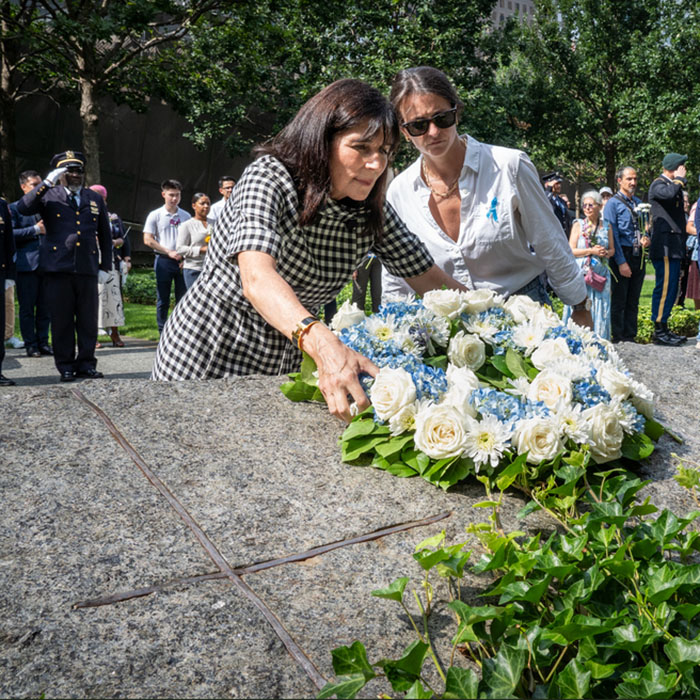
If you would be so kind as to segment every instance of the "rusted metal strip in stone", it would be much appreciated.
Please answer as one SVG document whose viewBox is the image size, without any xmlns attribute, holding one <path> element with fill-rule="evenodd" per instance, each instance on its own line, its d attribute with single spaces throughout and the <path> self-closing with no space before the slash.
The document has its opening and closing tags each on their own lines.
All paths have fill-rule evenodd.
<svg viewBox="0 0 700 700">
<path fill-rule="evenodd" d="M 374 540 L 399 532 L 432 524 L 450 516 L 452 512 L 445 512 L 424 519 L 397 524 L 358 536 L 318 546 L 302 552 L 233 569 L 234 573 L 239 576 L 256 572 L 285 564 L 297 562 L 321 555 L 339 548 Z M 212 580 L 219 580 L 227 577 L 226 573 L 219 572 L 177 579 L 164 583 L 114 594 L 98 598 L 78 602 L 74 604 L 72 608 L 96 607 L 113 604 L 163 591 L 171 587 L 179 585 L 189 585 Z"/>
<path fill-rule="evenodd" d="M 266 604 L 232 569 L 223 556 L 180 502 L 150 468 L 117 428 L 104 411 L 84 396 L 80 390 L 74 388 L 72 392 L 76 398 L 87 405 L 101 418 L 116 441 L 127 453 L 149 481 L 162 495 L 190 529 L 213 561 L 232 583 L 257 607 L 283 643 L 292 657 L 304 670 L 315 685 L 320 689 L 325 686 L 326 680 Z"/>
</svg>

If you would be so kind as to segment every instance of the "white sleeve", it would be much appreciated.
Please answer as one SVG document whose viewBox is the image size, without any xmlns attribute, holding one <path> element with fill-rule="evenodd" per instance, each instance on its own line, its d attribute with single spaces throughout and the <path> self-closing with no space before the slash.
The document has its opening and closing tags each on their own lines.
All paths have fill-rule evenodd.
<svg viewBox="0 0 700 700">
<path fill-rule="evenodd" d="M 565 304 L 572 305 L 579 303 L 587 296 L 586 286 L 581 271 L 576 262 L 566 236 L 545 194 L 535 167 L 525 153 L 520 156 L 516 180 L 518 195 L 518 209 L 524 231 L 538 258 L 544 263 L 550 284 L 558 296 Z"/>
<path fill-rule="evenodd" d="M 157 223 L 158 221 L 158 210 L 154 210 L 148 214 L 146 221 L 143 228 L 143 234 L 148 233 L 152 235 L 157 242 L 159 239 L 159 235 Z"/>
</svg>

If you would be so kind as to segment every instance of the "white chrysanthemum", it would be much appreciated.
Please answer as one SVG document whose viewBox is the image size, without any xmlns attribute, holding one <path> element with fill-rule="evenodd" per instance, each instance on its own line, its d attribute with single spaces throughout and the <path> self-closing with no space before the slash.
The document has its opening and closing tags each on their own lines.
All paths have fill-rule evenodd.
<svg viewBox="0 0 700 700">
<path fill-rule="evenodd" d="M 609 405 L 610 409 L 615 412 L 616 415 L 625 434 L 632 434 L 636 433 L 636 423 L 638 414 L 632 403 L 628 401 L 622 401 L 618 399 L 613 399 Z"/>
<path fill-rule="evenodd" d="M 375 314 L 367 318 L 365 326 L 369 333 L 380 340 L 385 341 L 391 340 L 399 330 L 399 325 L 393 315 L 387 315 L 385 318 Z"/>
<path fill-rule="evenodd" d="M 440 316 L 427 309 L 421 309 L 414 315 L 415 323 L 410 324 L 426 329 L 432 341 L 441 347 L 446 347 L 449 340 L 450 330 L 450 321 L 445 317 Z"/>
<path fill-rule="evenodd" d="M 469 290 L 462 294 L 466 303 L 466 313 L 475 314 L 489 309 L 494 306 L 503 306 L 504 302 L 503 297 L 495 293 L 493 290 L 483 288 L 475 290 Z"/>
<path fill-rule="evenodd" d="M 364 310 L 360 309 L 357 305 L 347 300 L 338 308 L 331 322 L 330 326 L 332 330 L 337 332 L 361 322 L 366 318 Z"/>
<path fill-rule="evenodd" d="M 407 329 L 402 327 L 395 332 L 393 339 L 401 348 L 405 352 L 419 358 L 423 358 L 424 348 L 416 343 L 416 339 Z"/>
<path fill-rule="evenodd" d="M 369 395 L 376 414 L 381 420 L 388 420 L 402 408 L 414 402 L 416 398 L 416 389 L 410 374 L 402 368 L 395 368 L 383 367 L 378 373 L 369 391 Z"/>
<path fill-rule="evenodd" d="M 621 445 L 624 437 L 624 433 L 616 412 L 608 405 L 602 403 L 583 411 L 584 418 L 589 421 L 590 429 L 589 444 L 592 458 L 597 463 L 604 463 L 619 458 L 621 454 Z"/>
<path fill-rule="evenodd" d="M 526 377 L 523 376 L 515 378 L 510 378 L 507 380 L 511 387 L 505 389 L 506 392 L 516 396 L 522 396 L 526 397 L 529 391 L 530 383 Z"/>
<path fill-rule="evenodd" d="M 528 451 L 527 462 L 537 464 L 544 460 L 552 460 L 563 448 L 563 443 L 561 437 L 559 421 L 555 418 L 545 417 L 535 417 L 517 422 L 512 441 L 519 454 Z"/>
<path fill-rule="evenodd" d="M 391 435 L 395 436 L 411 430 L 415 430 L 415 421 L 419 403 L 417 401 L 402 408 L 389 419 L 389 426 Z"/>
<path fill-rule="evenodd" d="M 473 335 L 476 335 L 490 342 L 499 330 L 499 328 L 492 324 L 490 318 L 481 319 L 476 315 L 471 315 L 467 320 L 463 322 L 464 328 Z"/>
<path fill-rule="evenodd" d="M 566 438 L 570 439 L 579 444 L 588 442 L 590 427 L 588 421 L 584 418 L 582 408 L 580 404 L 569 404 L 569 406 L 561 408 L 556 414 L 559 421 L 561 431 Z"/>
<path fill-rule="evenodd" d="M 458 316 L 465 310 L 467 305 L 463 293 L 458 290 L 443 289 L 427 291 L 423 296 L 423 306 L 438 316 L 448 318 L 452 320 Z"/>
<path fill-rule="evenodd" d="M 473 370 L 477 370 L 485 363 L 485 345 L 481 339 L 475 335 L 465 334 L 464 331 L 459 331 L 450 339 L 447 352 L 448 360 L 457 367 L 467 367 Z"/>
<path fill-rule="evenodd" d="M 448 382 L 448 389 L 441 398 L 440 405 L 450 405 L 458 409 L 463 416 L 476 417 L 476 411 L 469 400 L 473 391 L 480 387 L 479 381 L 473 371 L 466 367 L 458 367 L 454 365 L 448 365 L 446 374 Z"/>
<path fill-rule="evenodd" d="M 504 308 L 509 312 L 517 323 L 521 324 L 529 322 L 540 309 L 541 305 L 526 295 L 511 295 L 504 304 Z"/>
<path fill-rule="evenodd" d="M 567 377 L 571 382 L 590 377 L 591 369 L 589 364 L 581 361 L 581 357 L 570 355 L 569 356 L 556 358 L 546 367 L 549 369 L 561 375 Z"/>
<path fill-rule="evenodd" d="M 550 409 L 555 409 L 560 405 L 565 407 L 571 404 L 572 396 L 572 392 L 571 381 L 566 377 L 550 369 L 544 369 L 533 379 L 528 392 L 528 399 L 536 402 L 541 401 Z"/>
<path fill-rule="evenodd" d="M 417 449 L 434 459 L 439 459 L 453 457 L 460 455 L 464 449 L 467 418 L 453 406 L 430 404 L 419 409 L 416 416 L 414 442 Z"/>
<path fill-rule="evenodd" d="M 531 358 L 533 364 L 536 368 L 541 370 L 548 366 L 552 365 L 557 359 L 562 358 L 571 357 L 571 353 L 568 345 L 564 338 L 550 338 L 543 341 L 537 350 L 532 353 Z"/>
<path fill-rule="evenodd" d="M 525 348 L 525 352 L 526 356 L 530 355 L 541 343 L 544 338 L 545 330 L 540 326 L 536 326 L 530 323 L 521 323 L 512 330 L 512 340 L 519 346 Z"/>
<path fill-rule="evenodd" d="M 631 396 L 630 400 L 639 413 L 649 419 L 653 418 L 654 406 L 654 393 L 645 385 L 633 379 L 630 379 Z"/>
<path fill-rule="evenodd" d="M 630 378 L 607 363 L 602 363 L 598 366 L 597 379 L 600 385 L 610 394 L 611 398 L 623 401 L 630 395 L 631 389 Z"/>
<path fill-rule="evenodd" d="M 508 448 L 512 431 L 494 416 L 487 416 L 479 422 L 473 420 L 467 429 L 465 443 L 465 454 L 474 461 L 477 474 L 481 465 L 490 463 L 493 468 L 497 466 L 504 452 Z"/>
</svg>

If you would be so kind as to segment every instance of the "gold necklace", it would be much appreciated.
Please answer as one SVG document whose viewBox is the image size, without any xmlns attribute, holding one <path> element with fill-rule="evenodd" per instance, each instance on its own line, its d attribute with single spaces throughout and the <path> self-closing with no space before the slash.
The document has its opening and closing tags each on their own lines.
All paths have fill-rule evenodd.
<svg viewBox="0 0 700 700">
<path fill-rule="evenodd" d="M 421 171 L 426 184 L 434 196 L 441 199 L 447 199 L 454 193 L 457 188 L 459 181 L 459 173 L 456 180 L 449 186 L 447 188 L 445 192 L 439 192 L 435 190 L 432 184 L 432 181 L 435 175 L 430 169 L 426 161 L 425 156 L 423 156 L 421 162 Z M 466 140 L 464 137 L 460 137 L 460 141 L 466 146 Z"/>
</svg>

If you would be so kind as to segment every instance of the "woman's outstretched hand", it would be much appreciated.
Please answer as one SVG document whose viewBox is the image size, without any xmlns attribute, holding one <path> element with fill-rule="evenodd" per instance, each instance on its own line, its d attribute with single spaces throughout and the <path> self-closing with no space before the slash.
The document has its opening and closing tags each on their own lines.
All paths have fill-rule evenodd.
<svg viewBox="0 0 700 700">
<path fill-rule="evenodd" d="M 318 369 L 319 387 L 326 401 L 331 414 L 347 422 L 351 420 L 350 402 L 354 400 L 359 411 L 364 410 L 370 402 L 359 380 L 359 375 L 365 373 L 375 377 L 379 370 L 377 366 L 368 359 L 345 345 L 327 328 L 321 324 L 316 324 L 310 328 L 303 341 L 303 348 L 315 361 Z"/>
</svg>

